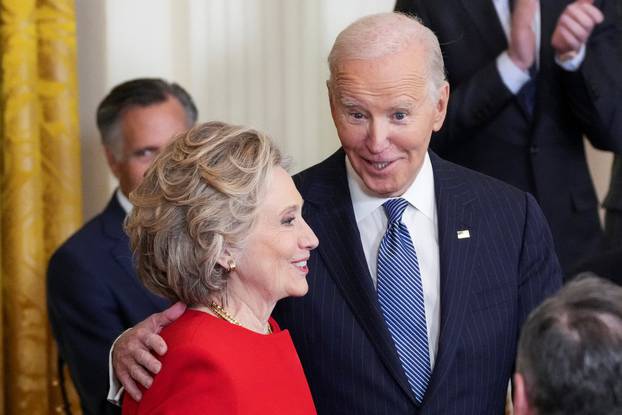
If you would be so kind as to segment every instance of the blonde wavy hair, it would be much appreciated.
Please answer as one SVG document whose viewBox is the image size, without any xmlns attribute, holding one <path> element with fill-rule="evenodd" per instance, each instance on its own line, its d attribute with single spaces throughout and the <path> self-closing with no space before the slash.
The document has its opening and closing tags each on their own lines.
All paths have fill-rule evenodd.
<svg viewBox="0 0 622 415">
<path fill-rule="evenodd" d="M 240 248 L 254 224 L 257 208 L 263 198 L 271 170 L 276 166 L 286 167 L 286 163 L 278 149 L 266 135 L 252 129 L 218 122 L 210 122 L 199 125 L 180 135 L 159 155 L 147 172 L 142 183 L 129 197 L 134 207 L 124 225 L 129 236 L 139 277 L 148 289 L 171 300 L 193 305 L 205 305 L 209 298 L 220 294 L 226 286 L 227 272 L 217 261 L 226 249 Z"/>
</svg>

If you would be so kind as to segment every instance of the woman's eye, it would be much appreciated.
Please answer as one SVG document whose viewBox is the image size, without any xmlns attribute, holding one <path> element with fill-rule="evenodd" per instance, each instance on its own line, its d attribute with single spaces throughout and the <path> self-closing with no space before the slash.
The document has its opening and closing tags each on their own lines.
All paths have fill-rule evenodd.
<svg viewBox="0 0 622 415">
<path fill-rule="evenodd" d="M 287 217 L 283 219 L 282 219 L 281 223 L 284 225 L 290 225 L 294 222 L 295 218 L 295 217 L 291 216 L 293 217 Z"/>
</svg>

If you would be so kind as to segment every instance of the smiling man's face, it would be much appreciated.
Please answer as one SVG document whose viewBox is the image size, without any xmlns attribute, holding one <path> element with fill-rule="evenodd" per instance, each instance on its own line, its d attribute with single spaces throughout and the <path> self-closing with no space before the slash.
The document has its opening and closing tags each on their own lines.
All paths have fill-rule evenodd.
<svg viewBox="0 0 622 415">
<path fill-rule="evenodd" d="M 445 117 L 449 92 L 448 86 L 445 82 L 438 92 L 438 97 L 431 97 L 426 72 L 426 53 L 423 47 L 416 45 L 394 54 L 372 59 L 345 59 L 336 65 L 328 85 L 332 116 L 342 145 L 355 171 L 361 178 L 370 194 L 381 197 L 401 196 L 413 182 L 421 167 L 428 147 L 432 132 L 440 130 Z"/>
</svg>

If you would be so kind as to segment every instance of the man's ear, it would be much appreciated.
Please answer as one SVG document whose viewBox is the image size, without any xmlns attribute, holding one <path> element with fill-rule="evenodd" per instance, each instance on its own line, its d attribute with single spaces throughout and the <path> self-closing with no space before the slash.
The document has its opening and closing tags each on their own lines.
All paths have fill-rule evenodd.
<svg viewBox="0 0 622 415">
<path fill-rule="evenodd" d="M 433 131 L 436 132 L 440 130 L 444 122 L 447 112 L 448 103 L 449 99 L 450 91 L 449 83 L 446 81 L 444 81 L 438 92 L 438 99 L 435 105 L 435 111 L 433 127 Z"/>
<path fill-rule="evenodd" d="M 519 373 L 515 373 L 513 377 L 513 382 L 512 386 L 513 390 L 513 397 L 514 415 L 535 415 L 535 411 L 530 407 L 527 394 L 527 390 L 524 377 Z"/>
</svg>

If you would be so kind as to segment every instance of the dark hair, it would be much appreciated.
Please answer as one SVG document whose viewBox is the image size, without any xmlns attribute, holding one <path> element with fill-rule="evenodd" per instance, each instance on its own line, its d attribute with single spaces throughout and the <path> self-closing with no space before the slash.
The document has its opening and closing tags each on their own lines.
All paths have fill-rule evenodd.
<svg viewBox="0 0 622 415">
<path fill-rule="evenodd" d="M 121 138 L 116 130 L 122 113 L 129 107 L 138 106 L 144 107 L 163 102 L 170 97 L 176 98 L 182 106 L 186 113 L 189 127 L 195 124 L 198 116 L 198 112 L 191 96 L 182 87 L 175 83 L 171 83 L 158 78 L 140 78 L 128 81 L 114 87 L 98 106 L 96 118 L 97 125 L 101 135 L 102 143 L 107 147 L 114 150 L 119 144 Z"/>
<path fill-rule="evenodd" d="M 525 379 L 528 403 L 541 415 L 560 415 L 564 414 L 583 415 L 609 415 L 622 413 L 622 287 L 591 275 L 582 275 L 562 288 L 558 294 L 550 298 L 531 313 L 523 328 L 518 347 L 517 370 Z"/>
</svg>

